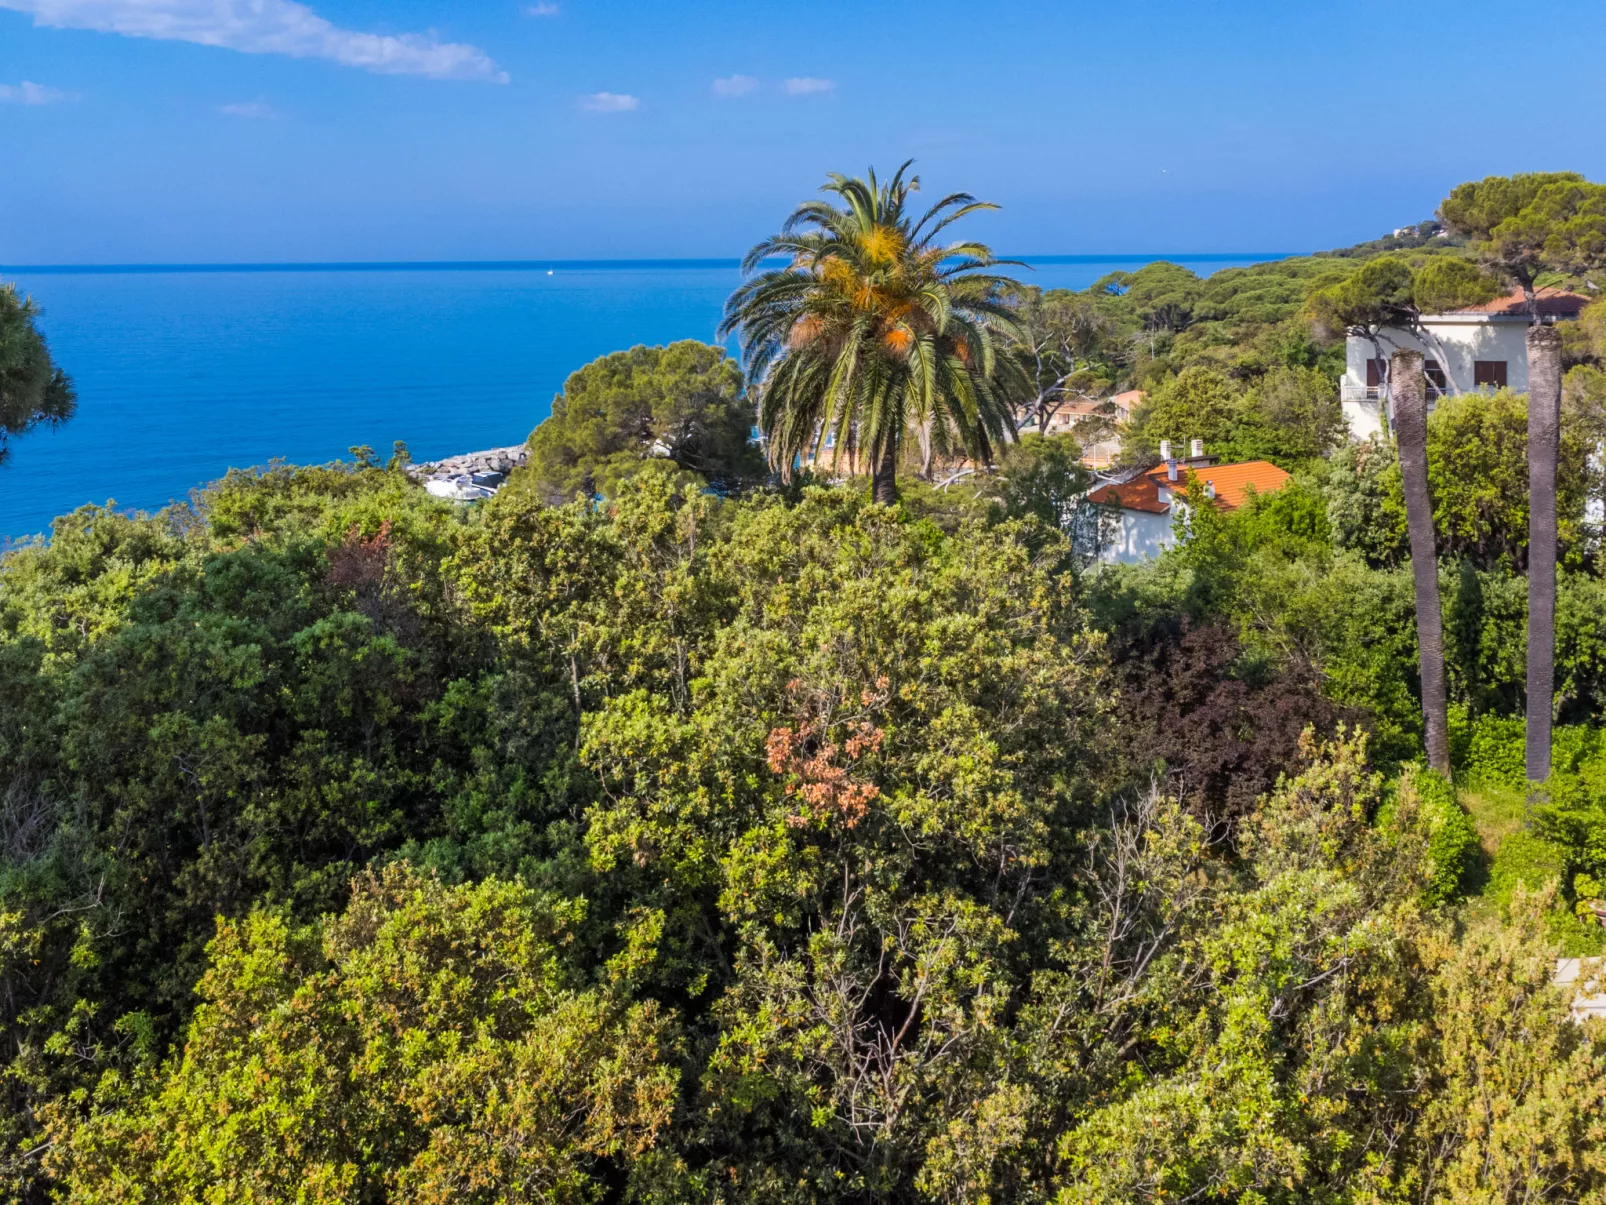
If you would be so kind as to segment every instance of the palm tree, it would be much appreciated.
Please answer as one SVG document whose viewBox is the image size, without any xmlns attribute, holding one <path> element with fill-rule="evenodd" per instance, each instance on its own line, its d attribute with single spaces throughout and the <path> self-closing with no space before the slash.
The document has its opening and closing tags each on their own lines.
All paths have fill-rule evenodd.
<svg viewBox="0 0 1606 1205">
<path fill-rule="evenodd" d="M 789 216 L 780 233 L 753 247 L 742 264 L 748 278 L 727 301 L 720 337 L 740 332 L 745 367 L 759 399 L 758 420 L 771 465 L 786 479 L 799 459 L 819 461 L 824 449 L 872 469 L 874 501 L 888 505 L 896 501 L 896 471 L 905 436 L 914 430 L 936 456 L 961 451 L 978 461 L 989 462 L 997 445 L 1015 435 L 1008 397 L 1021 368 L 995 341 L 1015 328 L 1004 300 L 1014 283 L 986 270 L 1002 264 L 984 244 L 963 241 L 940 246 L 935 239 L 948 225 L 978 210 L 997 208 L 960 192 L 942 198 L 916 222 L 907 207 L 919 177 L 906 177 L 909 161 L 888 182 L 832 175 L 823 190 L 839 199 L 806 201 Z M 758 271 L 771 257 L 785 257 L 784 266 Z"/>
<path fill-rule="evenodd" d="M 1393 389 L 1393 414 L 1406 507 L 1416 609 L 1426 753 L 1430 766 L 1448 779 L 1450 772 L 1442 616 L 1438 584 L 1434 519 L 1427 474 L 1425 381 L 1422 355 L 1416 351 L 1394 351 L 1388 375 Z"/>
<path fill-rule="evenodd" d="M 1561 383 L 1561 337 L 1553 326 L 1533 325 L 1526 334 L 1529 369 L 1528 450 L 1530 481 L 1529 547 L 1528 551 L 1529 607 L 1527 660 L 1525 769 L 1529 782 L 1541 782 L 1549 777 L 1554 679 L 1557 537 L 1556 473 L 1558 460 Z"/>
</svg>

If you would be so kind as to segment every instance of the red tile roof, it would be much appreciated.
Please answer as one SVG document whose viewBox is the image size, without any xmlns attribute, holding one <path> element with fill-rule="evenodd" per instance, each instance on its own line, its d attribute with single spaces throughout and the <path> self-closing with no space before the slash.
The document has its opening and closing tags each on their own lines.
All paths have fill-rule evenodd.
<svg viewBox="0 0 1606 1205">
<path fill-rule="evenodd" d="M 1099 400 L 1085 399 L 1067 403 L 1059 410 L 1058 415 L 1071 415 L 1082 417 L 1098 415 L 1105 403 Z"/>
<path fill-rule="evenodd" d="M 1168 510 L 1170 503 L 1160 501 L 1160 489 L 1165 488 L 1175 493 L 1186 492 L 1189 473 L 1195 474 L 1201 485 L 1214 484 L 1217 506 L 1230 512 L 1244 503 L 1251 488 L 1259 493 L 1275 492 L 1288 482 L 1290 475 L 1267 461 L 1252 461 L 1233 464 L 1192 467 L 1178 465 L 1178 481 L 1170 482 L 1164 464 L 1149 470 L 1123 483 L 1111 483 L 1092 491 L 1088 498 L 1096 504 L 1118 506 L 1125 509 L 1161 514 Z"/>
<path fill-rule="evenodd" d="M 1575 316 L 1583 306 L 1593 300 L 1587 296 L 1549 287 L 1536 289 L 1535 305 L 1540 314 Z M 1481 313 L 1505 316 L 1527 314 L 1528 310 L 1525 296 L 1520 288 L 1488 302 L 1453 312 L 1464 313 Z"/>
<path fill-rule="evenodd" d="M 1114 409 L 1110 417 L 1118 425 L 1124 423 L 1147 396 L 1146 392 L 1139 390 L 1129 390 L 1104 399 L 1081 399 L 1066 404 L 1056 413 L 1056 419 L 1066 415 L 1066 422 L 1071 417 L 1099 416 L 1107 404 Z"/>
<path fill-rule="evenodd" d="M 1096 489 L 1089 494 L 1090 501 L 1100 505 L 1115 505 L 1124 509 L 1163 514 L 1169 509 L 1169 504 L 1160 501 L 1158 495 L 1158 483 L 1145 474 L 1123 483 L 1111 483 Z"/>
</svg>

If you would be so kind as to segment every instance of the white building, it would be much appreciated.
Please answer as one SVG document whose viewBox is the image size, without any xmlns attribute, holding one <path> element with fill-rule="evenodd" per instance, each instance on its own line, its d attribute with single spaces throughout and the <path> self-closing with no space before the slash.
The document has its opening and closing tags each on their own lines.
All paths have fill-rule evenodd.
<svg viewBox="0 0 1606 1205">
<path fill-rule="evenodd" d="M 1133 415 L 1146 399 L 1146 391 L 1129 390 L 1101 400 L 1078 400 L 1062 406 L 1051 418 L 1047 427 L 1048 435 L 1107 427 L 1114 429 L 1104 431 L 1106 438 L 1089 441 L 1085 439 L 1081 463 L 1092 470 L 1108 469 L 1118 458 L 1121 442 L 1120 433 L 1130 422 Z"/>
<path fill-rule="evenodd" d="M 1587 958 L 1558 958 L 1553 982 L 1571 996 L 1571 1011 L 1574 1019 L 1580 1022 L 1591 1019 L 1606 1020 L 1606 977 L 1603 973 L 1603 960 L 1599 957 Z"/>
<path fill-rule="evenodd" d="M 1430 402 L 1441 393 L 1455 394 L 1508 387 L 1522 393 L 1528 388 L 1525 334 L 1530 324 L 1525 296 L 1519 291 L 1478 306 L 1456 312 L 1423 316 L 1420 334 L 1387 327 L 1378 336 L 1384 358 L 1396 350 L 1414 350 L 1423 354 Z M 1346 348 L 1346 370 L 1340 384 L 1343 411 L 1351 433 L 1356 439 L 1370 439 L 1382 429 L 1384 368 L 1370 339 L 1350 336 Z M 1540 289 L 1535 300 L 1543 323 L 1574 319 L 1590 298 L 1553 289 Z"/>
<path fill-rule="evenodd" d="M 1186 497 L 1192 474 L 1221 511 L 1233 511 L 1246 502 L 1252 492 L 1263 494 L 1276 491 L 1288 482 L 1290 475 L 1267 461 L 1255 461 L 1224 465 L 1205 455 L 1202 442 L 1194 439 L 1188 459 L 1173 459 L 1169 441 L 1161 441 L 1162 464 L 1098 487 L 1089 494 L 1090 501 L 1109 510 L 1112 522 L 1098 558 L 1105 563 L 1131 563 L 1152 559 L 1176 543 L 1177 518 L 1187 513 Z"/>
</svg>

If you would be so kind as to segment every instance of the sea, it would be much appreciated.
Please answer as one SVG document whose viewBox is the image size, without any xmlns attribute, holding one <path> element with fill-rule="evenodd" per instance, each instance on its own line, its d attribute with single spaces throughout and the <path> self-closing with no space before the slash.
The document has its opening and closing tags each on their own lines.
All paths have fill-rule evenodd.
<svg viewBox="0 0 1606 1205">
<path fill-rule="evenodd" d="M 71 422 L 13 439 L 0 470 L 0 547 L 47 530 L 55 517 L 92 502 L 127 511 L 155 511 L 236 468 L 349 459 L 352 447 L 368 445 L 384 458 L 403 440 L 416 462 L 521 442 L 545 416 L 568 374 L 609 351 L 686 339 L 714 340 L 725 299 L 742 278 L 736 260 L 420 264 L 0 266 L 0 277 L 34 299 L 55 360 L 74 378 L 79 401 Z M 1016 273 L 1038 287 L 1082 289 L 1106 274 L 1165 258 L 1201 273 L 1276 259 L 1281 255 L 1030 256 Z"/>
</svg>

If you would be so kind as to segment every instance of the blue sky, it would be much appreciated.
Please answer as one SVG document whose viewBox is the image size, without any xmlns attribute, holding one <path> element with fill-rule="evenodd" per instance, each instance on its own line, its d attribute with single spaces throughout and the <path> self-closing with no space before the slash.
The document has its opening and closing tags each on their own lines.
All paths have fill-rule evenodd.
<svg viewBox="0 0 1606 1205">
<path fill-rule="evenodd" d="M 1606 9 L 1481 3 L 1020 2 L 547 0 L 0 0 L 0 263 L 733 256 L 767 232 L 828 173 L 916 158 L 928 192 L 965 188 L 1005 206 L 969 231 L 1014 254 L 1304 250 L 1345 244 L 1428 215 L 1450 185 L 1485 174 L 1567 166 L 1606 179 L 1600 73 L 1580 69 L 1559 80 L 1548 64 L 1585 61 L 1606 35 Z"/>
</svg>

